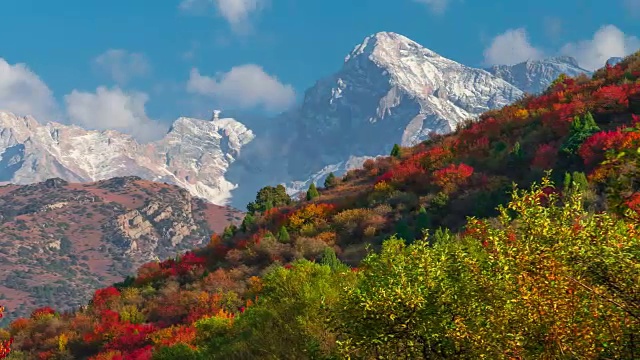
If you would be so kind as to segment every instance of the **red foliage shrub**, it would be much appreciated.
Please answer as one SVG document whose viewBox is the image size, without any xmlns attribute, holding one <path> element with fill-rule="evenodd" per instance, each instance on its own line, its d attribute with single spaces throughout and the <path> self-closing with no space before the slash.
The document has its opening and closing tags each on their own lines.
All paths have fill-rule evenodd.
<svg viewBox="0 0 640 360">
<path fill-rule="evenodd" d="M 101 309 L 107 307 L 121 295 L 118 289 L 112 286 L 106 288 L 97 290 L 94 294 L 92 300 L 92 304 L 94 308 Z"/>
<path fill-rule="evenodd" d="M 626 84 L 628 85 L 615 85 L 603 86 L 593 93 L 593 100 L 597 110 L 606 111 L 621 111 L 626 110 L 629 104 L 629 100 L 628 97 L 634 89 L 633 85 Z"/>
<path fill-rule="evenodd" d="M 0 359 L 4 359 L 5 358 L 10 354 L 11 350 L 11 346 L 13 343 L 13 338 L 10 338 L 12 339 L 0 341 Z"/>
<path fill-rule="evenodd" d="M 7 357 L 11 351 L 11 346 L 13 342 L 13 338 L 8 339 L 10 340 L 4 340 L 0 341 L 0 359 L 3 359 Z M 2 319 L 4 315 L 5 308 L 4 306 L 0 306 L 0 319 Z"/>
<path fill-rule="evenodd" d="M 204 267 L 206 263 L 206 259 L 203 257 L 197 256 L 194 252 L 190 251 L 184 254 L 180 259 L 179 263 L 177 265 L 177 269 L 179 274 L 183 274 L 188 272 L 196 268 L 200 268 Z"/>
<path fill-rule="evenodd" d="M 120 317 L 118 313 L 114 311 L 110 310 L 104 310 L 100 312 L 100 317 L 98 323 L 94 325 L 90 332 L 83 334 L 83 340 L 88 343 L 101 341 L 106 338 L 111 338 L 116 329 L 120 326 Z"/>
<path fill-rule="evenodd" d="M 640 214 L 640 193 L 636 192 L 637 193 L 633 193 L 625 202 L 625 205 L 629 207 L 632 210 L 639 214 Z"/>
<path fill-rule="evenodd" d="M 462 163 L 457 165 L 452 164 L 442 169 L 438 170 L 433 173 L 433 180 L 435 184 L 441 187 L 443 191 L 450 192 L 454 191 L 468 179 L 474 173 L 474 169 L 470 166 Z"/>
<path fill-rule="evenodd" d="M 264 212 L 262 219 L 264 219 L 264 222 L 273 228 L 280 228 L 283 224 L 287 222 L 290 215 L 292 214 L 293 210 L 289 208 L 273 208 Z"/>
<path fill-rule="evenodd" d="M 604 160 L 604 155 L 606 151 L 612 149 L 621 150 L 637 146 L 640 139 L 640 132 L 636 131 L 624 131 L 620 128 L 613 131 L 604 131 L 596 133 L 587 139 L 581 146 L 578 153 L 583 160 L 586 166 L 594 165 Z"/>
<path fill-rule="evenodd" d="M 395 168 L 393 171 L 392 181 L 400 182 L 404 182 L 410 179 L 420 175 L 424 173 L 425 171 L 419 163 L 415 161 L 405 161 Z"/>
<path fill-rule="evenodd" d="M 57 312 L 56 311 L 50 307 L 46 306 L 48 307 L 42 307 L 37 309 L 32 312 L 30 318 L 34 320 L 36 320 L 49 315 L 53 315 Z"/>
<path fill-rule="evenodd" d="M 390 182 L 393 177 L 393 172 L 390 170 L 389 170 L 382 175 L 377 178 L 376 177 L 375 184 L 376 184 L 384 182 Z"/>
<path fill-rule="evenodd" d="M 129 353 L 125 355 L 124 360 L 151 360 L 152 358 L 152 354 L 153 348 L 151 345 L 147 345 L 147 346 L 134 350 Z"/>
<path fill-rule="evenodd" d="M 123 324 L 113 334 L 114 338 L 105 347 L 106 349 L 113 350 L 121 350 L 126 351 L 143 347 L 149 344 L 148 335 L 157 330 L 153 325 L 145 324 L 146 325 L 134 324 Z"/>
<path fill-rule="evenodd" d="M 161 330 L 161 331 L 153 335 L 154 341 L 156 344 L 170 347 L 179 344 L 185 344 L 193 348 L 193 343 L 196 339 L 196 330 L 193 326 L 187 325 L 181 326 L 176 326 Z"/>
<path fill-rule="evenodd" d="M 16 333 L 27 328 L 29 326 L 30 322 L 28 319 L 24 318 L 18 318 L 16 319 L 10 323 L 9 327 L 12 332 Z"/>
</svg>

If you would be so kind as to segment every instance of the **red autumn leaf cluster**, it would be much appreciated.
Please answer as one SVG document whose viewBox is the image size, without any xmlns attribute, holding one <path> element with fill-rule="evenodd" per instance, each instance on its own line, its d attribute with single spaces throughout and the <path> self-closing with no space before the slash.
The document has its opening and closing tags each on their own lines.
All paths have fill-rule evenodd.
<svg viewBox="0 0 640 360">
<path fill-rule="evenodd" d="M 1 340 L 0 343 L 0 359 L 3 359 L 7 357 L 11 351 L 11 346 L 13 342 L 13 338 L 8 339 L 10 340 Z M 2 319 L 4 315 L 5 308 L 4 306 L 0 306 L 0 319 Z"/>
<path fill-rule="evenodd" d="M 30 316 L 31 319 L 36 320 L 49 315 L 53 315 L 57 312 L 56 311 L 50 307 L 46 306 L 48 307 L 42 307 L 37 309 L 33 311 L 32 312 Z"/>
<path fill-rule="evenodd" d="M 115 350 L 121 350 L 125 351 L 131 349 L 139 348 L 146 345 L 148 342 L 148 335 L 157 330 L 154 325 L 146 324 L 133 324 L 127 323 L 121 325 L 117 332 L 118 336 L 108 343 L 105 348 Z"/>
<path fill-rule="evenodd" d="M 458 164 L 452 164 L 442 169 L 438 170 L 433 173 L 433 179 L 434 183 L 445 191 L 453 191 L 463 184 L 467 179 L 473 175 L 474 171 L 473 167 L 462 163 Z"/>
<path fill-rule="evenodd" d="M 640 193 L 636 192 L 637 193 L 633 193 L 625 202 L 625 206 L 626 205 L 632 210 L 639 214 L 640 214 Z"/>
<path fill-rule="evenodd" d="M 597 164 L 604 160 L 604 156 L 607 151 L 612 149 L 621 150 L 639 146 L 640 139 L 640 132 L 636 131 L 626 131 L 619 127 L 618 129 L 610 131 L 602 131 L 595 134 L 585 140 L 578 151 L 578 153 L 583 160 L 585 165 L 590 166 Z"/>
<path fill-rule="evenodd" d="M 189 325 L 184 325 L 180 326 L 175 326 L 165 329 L 161 330 L 156 338 L 157 343 L 163 346 L 173 346 L 177 344 L 185 344 L 193 348 L 192 344 L 196 339 L 196 330 L 193 326 Z"/>
<path fill-rule="evenodd" d="M 173 259 L 169 259 L 159 263 L 155 262 L 147 263 L 143 265 L 139 268 L 135 282 L 138 284 L 143 284 L 157 280 L 177 276 L 185 275 L 194 270 L 204 268 L 207 262 L 206 258 L 197 255 L 190 251 L 183 255 L 177 260 Z M 221 244 L 216 244 L 213 249 L 218 251 L 220 247 L 226 247 Z"/>
<path fill-rule="evenodd" d="M 94 294 L 92 301 L 94 308 L 99 309 L 103 309 L 107 307 L 114 301 L 120 297 L 120 291 L 116 288 L 112 286 L 106 288 L 97 290 Z"/>
</svg>

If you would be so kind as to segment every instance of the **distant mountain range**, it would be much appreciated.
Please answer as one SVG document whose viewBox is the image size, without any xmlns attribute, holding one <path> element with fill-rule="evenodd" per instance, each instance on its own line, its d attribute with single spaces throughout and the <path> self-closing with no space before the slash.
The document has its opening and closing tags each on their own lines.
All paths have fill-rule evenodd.
<svg viewBox="0 0 640 360">
<path fill-rule="evenodd" d="M 496 65 L 486 70 L 496 76 L 508 82 L 523 91 L 532 94 L 541 93 L 562 73 L 573 77 L 582 74 L 591 75 L 591 71 L 581 68 L 574 58 L 565 56 L 542 60 L 531 60 L 514 65 Z"/>
<path fill-rule="evenodd" d="M 495 66 L 486 70 L 468 67 L 440 55 L 399 34 L 387 32 L 370 35 L 346 57 L 342 69 L 318 82 L 306 92 L 301 106 L 269 120 L 272 125 L 265 129 L 249 129 L 239 121 L 229 118 L 210 121 L 187 118 L 178 119 L 163 139 L 149 144 L 139 144 L 130 136 L 113 131 L 89 131 L 78 127 L 55 123 L 41 124 L 31 117 L 21 117 L 8 113 L 0 113 L 0 182 L 28 184 L 55 177 L 77 182 L 88 182 L 133 175 L 149 180 L 174 184 L 187 189 L 191 194 L 221 205 L 227 203 L 242 209 L 254 197 L 257 190 L 267 184 L 285 183 L 292 194 L 313 182 L 320 182 L 331 170 L 338 175 L 351 168 L 359 166 L 368 158 L 388 153 L 394 143 L 410 146 L 424 140 L 432 133 L 447 133 L 463 120 L 475 117 L 485 111 L 509 104 L 527 92 L 541 92 L 562 72 L 572 76 L 587 71 L 579 67 L 575 59 L 567 57 L 530 61 L 511 66 Z"/>
</svg>

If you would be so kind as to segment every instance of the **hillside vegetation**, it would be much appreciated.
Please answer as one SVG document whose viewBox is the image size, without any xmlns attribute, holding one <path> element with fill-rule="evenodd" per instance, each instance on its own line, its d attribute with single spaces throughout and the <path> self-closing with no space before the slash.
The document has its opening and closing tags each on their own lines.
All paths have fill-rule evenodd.
<svg viewBox="0 0 640 360">
<path fill-rule="evenodd" d="M 8 185 L 0 187 L 0 301 L 7 309 L 6 317 L 0 320 L 0 327 L 20 316 L 27 316 L 34 310 L 43 306 L 52 306 L 59 310 L 68 310 L 86 304 L 94 290 L 110 285 L 131 273 L 148 261 L 170 257 L 205 243 L 213 230 L 221 232 L 228 224 L 239 223 L 243 214 L 234 209 L 214 205 L 193 196 L 178 186 L 143 180 L 137 177 L 121 177 L 90 183 L 72 183 L 56 178 L 29 185 Z"/>
<path fill-rule="evenodd" d="M 478 122 L 469 122 L 450 135 L 436 136 L 413 148 L 394 147 L 391 156 L 366 163 L 364 168 L 347 173 L 342 179 L 330 177 L 323 188 L 310 188 L 305 199 L 292 201 L 281 186 L 262 188 L 239 229 L 231 225 L 221 234 L 212 236 L 209 245 L 173 259 L 143 265 L 134 277 L 96 292 L 90 304 L 75 313 L 60 313 L 44 307 L 0 330 L 0 340 L 13 339 L 11 359 L 479 359 L 636 359 L 640 357 L 640 183 L 637 176 L 640 158 L 640 83 L 640 53 L 614 66 L 598 70 L 591 79 L 560 77 L 544 94 L 525 98 L 505 108 L 484 114 Z"/>
</svg>

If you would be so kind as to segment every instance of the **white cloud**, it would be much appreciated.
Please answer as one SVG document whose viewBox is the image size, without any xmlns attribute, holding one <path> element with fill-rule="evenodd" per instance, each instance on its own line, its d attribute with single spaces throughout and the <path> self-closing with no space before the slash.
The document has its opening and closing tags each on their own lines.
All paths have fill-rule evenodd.
<svg viewBox="0 0 640 360">
<path fill-rule="evenodd" d="M 291 85 L 281 83 L 277 78 L 266 73 L 261 66 L 251 64 L 234 67 L 227 73 L 218 74 L 215 78 L 201 75 L 198 69 L 192 69 L 187 84 L 187 92 L 212 97 L 223 105 L 250 108 L 262 106 L 268 111 L 281 111 L 291 106 L 295 100 L 295 92 Z"/>
<path fill-rule="evenodd" d="M 95 93 L 83 92 L 74 90 L 64 98 L 67 108 L 67 112 L 71 122 L 88 129 L 103 130 L 109 129 L 116 130 L 130 134 L 138 139 L 144 141 L 151 140 L 161 137 L 166 129 L 148 117 L 145 111 L 145 105 L 149 98 L 147 94 L 139 92 L 125 92 L 117 87 L 110 89 L 103 87 L 98 87 Z"/>
<path fill-rule="evenodd" d="M 416 2 L 424 4 L 431 8 L 432 11 L 437 14 L 443 14 L 446 9 L 450 0 L 413 0 Z"/>
<path fill-rule="evenodd" d="M 21 116 L 30 115 L 37 119 L 53 120 L 57 117 L 58 111 L 53 94 L 46 84 L 33 72 L 24 64 L 19 64 L 11 65 L 4 59 L 0 57 L 0 111 L 9 111 Z"/>
<path fill-rule="evenodd" d="M 151 69 L 148 61 L 144 55 L 140 53 L 132 53 L 122 49 L 110 49 L 98 56 L 94 60 L 94 65 L 99 69 L 107 73 L 117 83 L 123 85 L 127 83 L 131 79 L 135 77 L 147 75 Z"/>
<path fill-rule="evenodd" d="M 501 34 L 496 36 L 492 41 L 489 47 L 484 50 L 484 62 L 488 65 L 502 64 L 511 65 L 529 60 L 538 59 L 544 57 L 544 52 L 540 49 L 535 47 L 530 44 L 525 28 L 518 28 L 516 29 L 510 29 Z"/>
<path fill-rule="evenodd" d="M 183 0 L 178 7 L 182 10 L 198 13 L 206 12 L 209 7 L 214 7 L 219 15 L 226 19 L 235 31 L 241 31 L 246 30 L 249 26 L 249 18 L 251 14 L 261 11 L 267 4 L 267 0 Z"/>
<path fill-rule="evenodd" d="M 627 35 L 614 25 L 605 25 L 598 29 L 590 39 L 564 44 L 556 54 L 575 57 L 580 66 L 588 70 L 595 70 L 604 66 L 607 60 L 612 57 L 624 57 L 637 51 L 640 47 L 640 40 L 635 36 Z M 526 32 L 523 28 L 509 30 L 495 37 L 489 46 L 484 51 L 485 63 L 489 65 L 498 64 L 515 64 L 530 59 L 538 59 L 545 56 L 543 50 L 530 44 Z M 546 30 L 553 32 L 561 28 Z M 551 25 L 556 20 L 549 20 Z"/>
<path fill-rule="evenodd" d="M 637 37 L 629 35 L 625 35 L 621 30 L 612 25 L 605 25 L 596 31 L 592 39 L 579 41 L 575 43 L 569 43 L 564 45 L 560 50 L 561 54 L 575 57 L 580 65 L 584 68 L 590 70 L 594 70 L 604 66 L 607 60 L 611 57 L 622 57 L 630 54 L 636 51 L 640 48 L 640 41 Z"/>
</svg>

